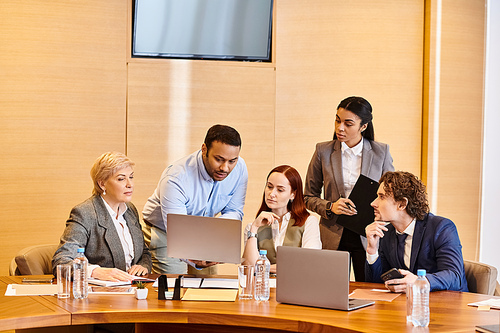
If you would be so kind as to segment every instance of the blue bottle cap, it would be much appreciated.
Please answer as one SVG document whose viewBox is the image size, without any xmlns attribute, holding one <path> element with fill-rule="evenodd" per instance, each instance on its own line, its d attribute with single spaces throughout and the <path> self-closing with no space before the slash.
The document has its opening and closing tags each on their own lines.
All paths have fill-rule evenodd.
<svg viewBox="0 0 500 333">
<path fill-rule="evenodd" d="M 260 250 L 259 253 L 261 255 L 267 255 L 267 250 Z"/>
<path fill-rule="evenodd" d="M 84 248 L 78 248 L 77 253 L 84 253 Z"/>
<path fill-rule="evenodd" d="M 417 274 L 417 276 L 421 277 L 419 276 L 421 276 L 425 277 L 426 275 L 426 270 L 424 269 L 418 269 Z"/>
</svg>

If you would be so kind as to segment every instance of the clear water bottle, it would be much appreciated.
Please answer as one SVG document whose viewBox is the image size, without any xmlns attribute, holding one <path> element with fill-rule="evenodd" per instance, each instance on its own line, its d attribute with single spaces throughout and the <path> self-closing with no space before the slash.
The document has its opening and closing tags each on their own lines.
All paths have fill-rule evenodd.
<svg viewBox="0 0 500 333">
<path fill-rule="evenodd" d="M 254 299 L 260 301 L 265 301 L 269 300 L 270 294 L 269 275 L 270 277 L 270 262 L 267 258 L 267 250 L 260 250 L 259 253 L 260 255 L 256 262 L 255 267 L 255 278 Z"/>
<path fill-rule="evenodd" d="M 77 252 L 77 256 L 73 262 L 73 295 L 75 299 L 83 299 L 88 297 L 88 286 L 87 271 L 88 261 L 84 254 L 84 248 L 78 248 Z"/>
<path fill-rule="evenodd" d="M 412 311 L 412 322 L 414 326 L 419 327 L 427 327 L 429 323 L 430 319 L 429 301 L 430 285 L 426 277 L 426 269 L 419 269 L 417 272 L 418 279 L 413 283 L 412 289 L 413 304 Z"/>
</svg>

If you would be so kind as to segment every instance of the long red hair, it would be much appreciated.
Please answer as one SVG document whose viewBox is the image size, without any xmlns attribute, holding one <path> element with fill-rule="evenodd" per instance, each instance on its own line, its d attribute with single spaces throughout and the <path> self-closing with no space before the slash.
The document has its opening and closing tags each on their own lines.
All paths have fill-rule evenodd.
<svg viewBox="0 0 500 333">
<path fill-rule="evenodd" d="M 307 210 L 304 202 L 302 182 L 300 175 L 296 169 L 290 166 L 286 165 L 280 165 L 271 170 L 268 175 L 266 179 L 267 180 L 271 174 L 275 172 L 283 174 L 288 180 L 290 184 L 292 192 L 295 192 L 295 196 L 293 201 L 288 201 L 287 209 L 291 212 L 291 216 L 295 221 L 294 226 L 303 226 L 310 214 Z M 265 199 L 265 192 L 264 192 L 261 206 L 258 211 L 256 217 L 263 211 L 268 211 L 272 210 L 267 206 Z"/>
</svg>

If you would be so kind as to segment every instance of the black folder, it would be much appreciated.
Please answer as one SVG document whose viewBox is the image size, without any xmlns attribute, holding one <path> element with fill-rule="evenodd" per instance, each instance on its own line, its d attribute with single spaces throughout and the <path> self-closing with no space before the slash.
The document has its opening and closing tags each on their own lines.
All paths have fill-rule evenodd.
<svg viewBox="0 0 500 333">
<path fill-rule="evenodd" d="M 361 174 L 358 179 L 348 198 L 355 203 L 357 214 L 352 216 L 346 215 L 339 215 L 339 216 L 336 222 L 341 225 L 360 235 L 365 236 L 365 227 L 374 221 L 374 211 L 370 204 L 377 196 L 377 192 L 379 185 L 379 183 Z"/>
</svg>

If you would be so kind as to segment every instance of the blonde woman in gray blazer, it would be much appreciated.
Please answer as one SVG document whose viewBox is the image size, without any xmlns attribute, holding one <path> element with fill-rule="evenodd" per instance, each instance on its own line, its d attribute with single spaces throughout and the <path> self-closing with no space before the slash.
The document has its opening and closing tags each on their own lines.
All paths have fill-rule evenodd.
<svg viewBox="0 0 500 333">
<path fill-rule="evenodd" d="M 309 165 L 305 182 L 304 196 L 306 207 L 320 215 L 320 230 L 322 245 L 324 249 L 349 251 L 351 255 L 356 281 L 364 281 L 364 269 L 366 256 L 360 235 L 353 232 L 336 223 L 338 216 L 342 214 L 353 215 L 357 213 L 355 205 L 351 200 L 347 199 L 358 177 L 361 173 L 377 182 L 385 171 L 394 171 L 393 162 L 388 145 L 374 141 L 374 131 L 372 121 L 372 108 L 369 102 L 361 97 L 349 97 L 340 102 L 337 108 L 334 139 L 327 142 L 318 143 Z"/>
<path fill-rule="evenodd" d="M 89 261 L 89 275 L 103 280 L 118 281 L 131 281 L 135 276 L 148 274 L 151 269 L 151 255 L 145 243 L 136 207 L 130 202 L 133 194 L 133 169 L 134 163 L 123 154 L 113 152 L 104 154 L 95 161 L 91 174 L 94 185 L 93 196 L 72 209 L 58 248 L 52 260 L 54 272 L 58 264 L 70 263 L 76 256 L 77 249 L 82 246 L 85 250 L 85 255 Z"/>
</svg>

